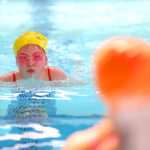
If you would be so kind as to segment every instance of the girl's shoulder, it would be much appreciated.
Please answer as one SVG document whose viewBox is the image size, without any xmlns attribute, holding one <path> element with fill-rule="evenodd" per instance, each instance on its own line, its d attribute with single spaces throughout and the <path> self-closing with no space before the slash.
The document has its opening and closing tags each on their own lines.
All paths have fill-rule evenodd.
<svg viewBox="0 0 150 150">
<path fill-rule="evenodd" d="M 61 69 L 56 67 L 53 67 L 49 66 L 48 68 L 50 71 L 51 76 L 52 80 L 62 80 L 67 78 L 67 74 Z"/>
<path fill-rule="evenodd" d="M 15 82 L 16 79 L 19 73 L 19 71 L 13 71 L 15 72 L 11 72 L 7 74 L 5 74 L 0 77 L 0 81 L 9 82 Z"/>
</svg>

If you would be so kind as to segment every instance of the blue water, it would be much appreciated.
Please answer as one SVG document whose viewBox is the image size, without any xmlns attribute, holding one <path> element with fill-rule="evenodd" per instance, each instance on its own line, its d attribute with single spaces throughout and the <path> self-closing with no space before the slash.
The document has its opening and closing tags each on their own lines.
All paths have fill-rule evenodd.
<svg viewBox="0 0 150 150">
<path fill-rule="evenodd" d="M 5 150 L 10 150 L 19 149 L 23 150 L 28 149 L 49 149 L 58 150 L 62 148 L 65 140 L 71 133 L 87 128 L 98 122 L 101 117 L 106 114 L 106 107 L 100 98 L 97 96 L 93 82 L 92 65 L 92 54 L 95 48 L 101 44 L 105 39 L 115 35 L 129 35 L 143 38 L 149 41 L 150 21 L 150 0 L 144 0 L 78 0 L 21 0 L 23 1 L 15 0 L 11 1 L 5 0 L 0 0 L 0 75 L 17 69 L 14 55 L 12 51 L 13 42 L 19 35 L 27 31 L 38 31 L 44 34 L 48 37 L 49 41 L 47 52 L 50 66 L 60 67 L 69 75 L 69 79 L 67 81 L 60 83 L 54 82 L 52 83 L 36 81 L 33 78 L 26 81 L 20 81 L 15 84 L 5 83 L 0 83 L 0 149 Z"/>
</svg>

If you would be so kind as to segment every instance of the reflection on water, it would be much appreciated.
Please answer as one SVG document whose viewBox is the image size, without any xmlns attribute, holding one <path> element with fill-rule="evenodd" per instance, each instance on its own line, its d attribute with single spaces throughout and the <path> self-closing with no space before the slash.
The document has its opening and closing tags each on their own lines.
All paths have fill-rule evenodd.
<svg viewBox="0 0 150 150">
<path fill-rule="evenodd" d="M 60 134 L 58 130 L 51 127 L 49 127 L 43 126 L 39 124 L 34 123 L 30 124 L 32 123 L 28 124 L 11 124 L 3 126 L 0 126 L 0 128 L 5 130 L 5 129 L 10 131 L 8 132 L 14 133 L 14 134 L 13 135 L 15 136 L 10 136 L 13 134 L 7 134 L 1 137 L 0 136 L 0 141 L 5 140 L 16 140 L 18 141 L 22 139 L 22 138 L 37 139 L 47 138 L 50 137 L 48 138 L 60 137 Z M 22 134 L 20 137 L 17 133 L 16 135 L 13 131 L 13 130 L 18 133 L 22 133 Z"/>
<path fill-rule="evenodd" d="M 59 130 L 52 127 L 45 126 L 35 123 L 30 123 L 28 124 L 10 124 L 2 126 L 0 126 L 0 130 L 3 130 L 3 133 L 6 129 L 6 133 L 5 134 L 0 136 L 0 148 L 9 150 L 25 148 L 29 148 L 33 147 L 37 149 L 39 147 L 47 146 L 47 148 L 51 149 L 54 144 L 57 148 L 56 142 L 51 140 L 52 138 L 56 138 L 60 137 L 60 135 Z M 42 139 L 50 139 L 46 142 L 47 141 L 41 143 Z M 59 144 L 59 148 L 62 144 L 61 140 L 60 142 L 58 141 L 60 145 Z M 9 141 L 9 143 L 5 145 L 4 143 L 7 141 Z M 17 145 L 17 141 L 21 141 L 18 143 Z"/>
</svg>

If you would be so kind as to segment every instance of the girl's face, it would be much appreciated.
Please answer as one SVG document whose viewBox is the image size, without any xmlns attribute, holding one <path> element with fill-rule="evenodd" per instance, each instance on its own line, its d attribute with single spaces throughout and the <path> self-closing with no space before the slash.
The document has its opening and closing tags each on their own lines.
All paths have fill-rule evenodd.
<svg viewBox="0 0 150 150">
<path fill-rule="evenodd" d="M 48 61 L 46 56 L 42 48 L 34 44 L 30 44 L 26 45 L 21 48 L 20 49 L 17 55 L 16 60 L 19 70 L 21 73 L 23 77 L 24 78 L 28 78 L 32 77 L 39 78 L 43 76 L 44 76 L 44 68 Z"/>
</svg>

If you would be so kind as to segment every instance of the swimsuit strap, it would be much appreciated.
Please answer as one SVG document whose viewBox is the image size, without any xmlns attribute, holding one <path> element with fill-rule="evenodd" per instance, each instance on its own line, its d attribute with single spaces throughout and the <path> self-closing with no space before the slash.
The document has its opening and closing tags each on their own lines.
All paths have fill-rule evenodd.
<svg viewBox="0 0 150 150">
<path fill-rule="evenodd" d="M 13 77 L 13 82 L 16 82 L 16 76 L 15 72 L 12 73 Z"/>
<path fill-rule="evenodd" d="M 49 72 L 51 72 L 49 67 L 47 68 L 49 81 L 51 81 L 52 80 L 51 75 L 51 73 Z"/>
</svg>

